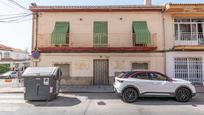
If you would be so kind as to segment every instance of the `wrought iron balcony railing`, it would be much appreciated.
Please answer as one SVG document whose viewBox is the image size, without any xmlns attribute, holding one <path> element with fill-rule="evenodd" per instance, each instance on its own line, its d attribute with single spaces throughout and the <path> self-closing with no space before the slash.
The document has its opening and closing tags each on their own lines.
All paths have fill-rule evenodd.
<svg viewBox="0 0 204 115">
<path fill-rule="evenodd" d="M 175 41 L 175 45 L 204 45 L 204 33 L 190 32 L 178 32 L 180 33 L 176 33 L 175 37 L 176 37 Z"/>
<path fill-rule="evenodd" d="M 97 34 L 89 33 L 67 33 L 66 40 L 62 40 L 64 41 L 68 41 L 64 43 L 58 43 L 56 44 L 51 41 L 52 37 L 52 34 L 38 34 L 38 40 L 37 38 L 38 46 L 41 47 L 49 47 L 58 46 L 77 47 L 137 47 L 157 47 L 157 33 L 152 33 L 150 39 L 151 39 L 149 43 L 139 44 L 136 43 L 135 40 L 136 39 L 134 34 L 130 33 L 107 33 L 109 34 L 103 33 L 95 33 Z M 64 37 L 62 38 L 58 38 L 60 39 L 64 39 Z"/>
</svg>

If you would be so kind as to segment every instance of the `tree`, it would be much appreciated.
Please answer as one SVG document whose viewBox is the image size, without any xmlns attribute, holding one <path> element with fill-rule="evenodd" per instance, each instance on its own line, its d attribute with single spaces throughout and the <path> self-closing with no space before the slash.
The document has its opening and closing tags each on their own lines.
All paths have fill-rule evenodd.
<svg viewBox="0 0 204 115">
<path fill-rule="evenodd" d="M 9 67 L 6 65 L 0 65 L 0 74 L 4 73 L 8 71 L 9 71 Z"/>
</svg>

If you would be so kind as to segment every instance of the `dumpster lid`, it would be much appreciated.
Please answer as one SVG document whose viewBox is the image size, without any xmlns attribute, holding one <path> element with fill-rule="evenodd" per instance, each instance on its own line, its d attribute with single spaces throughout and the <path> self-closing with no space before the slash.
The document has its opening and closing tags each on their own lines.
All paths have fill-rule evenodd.
<svg viewBox="0 0 204 115">
<path fill-rule="evenodd" d="M 56 71 L 58 68 L 59 67 L 30 67 L 26 69 L 22 76 L 26 77 L 27 76 L 50 76 L 54 75 Z"/>
</svg>

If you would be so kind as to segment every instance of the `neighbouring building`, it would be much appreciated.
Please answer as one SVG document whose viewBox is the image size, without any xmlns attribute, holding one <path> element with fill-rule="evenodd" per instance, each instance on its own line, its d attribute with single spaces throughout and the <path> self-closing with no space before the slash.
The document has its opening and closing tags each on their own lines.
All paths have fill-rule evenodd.
<svg viewBox="0 0 204 115">
<path fill-rule="evenodd" d="M 30 66 L 30 57 L 28 52 L 26 51 L 22 51 L 24 50 L 14 48 L 0 44 L 0 65 L 2 65 L 14 70 L 21 70 L 25 68 L 26 67 Z"/>
<path fill-rule="evenodd" d="M 167 50 L 166 55 L 166 71 L 168 75 L 177 78 L 188 80 L 195 84 L 202 85 L 203 85 L 204 81 L 204 4 L 198 4 L 194 3 L 196 4 L 168 4 L 164 7 L 166 8 L 165 15 L 165 48 Z"/>
<path fill-rule="evenodd" d="M 162 17 L 162 6 L 151 5 L 151 2 L 145 2 L 144 5 L 101 6 L 38 6 L 34 3 L 30 8 L 34 14 L 33 17 L 33 45 L 32 49 L 38 49 L 41 53 L 40 59 L 36 62 L 31 63 L 34 66 L 57 66 L 61 67 L 63 73 L 62 84 L 71 85 L 99 85 L 110 84 L 114 81 L 114 76 L 117 72 L 135 70 L 147 70 L 158 71 L 163 73 L 165 72 L 164 59 L 164 41 Z"/>
</svg>

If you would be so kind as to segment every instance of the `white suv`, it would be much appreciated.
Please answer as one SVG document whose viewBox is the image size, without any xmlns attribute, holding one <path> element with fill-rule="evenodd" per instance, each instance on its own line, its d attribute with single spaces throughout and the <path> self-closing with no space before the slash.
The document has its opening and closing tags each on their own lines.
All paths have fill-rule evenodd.
<svg viewBox="0 0 204 115">
<path fill-rule="evenodd" d="M 121 94 L 123 100 L 127 102 L 131 103 L 136 101 L 138 97 L 152 96 L 156 96 L 175 97 L 177 101 L 184 102 L 186 102 L 190 100 L 196 93 L 195 87 L 191 84 L 191 82 L 180 79 L 178 79 L 170 78 L 165 75 L 158 72 L 148 71 L 129 71 L 127 72 L 122 72 L 122 73 L 115 77 L 114 88 L 115 92 Z"/>
</svg>

